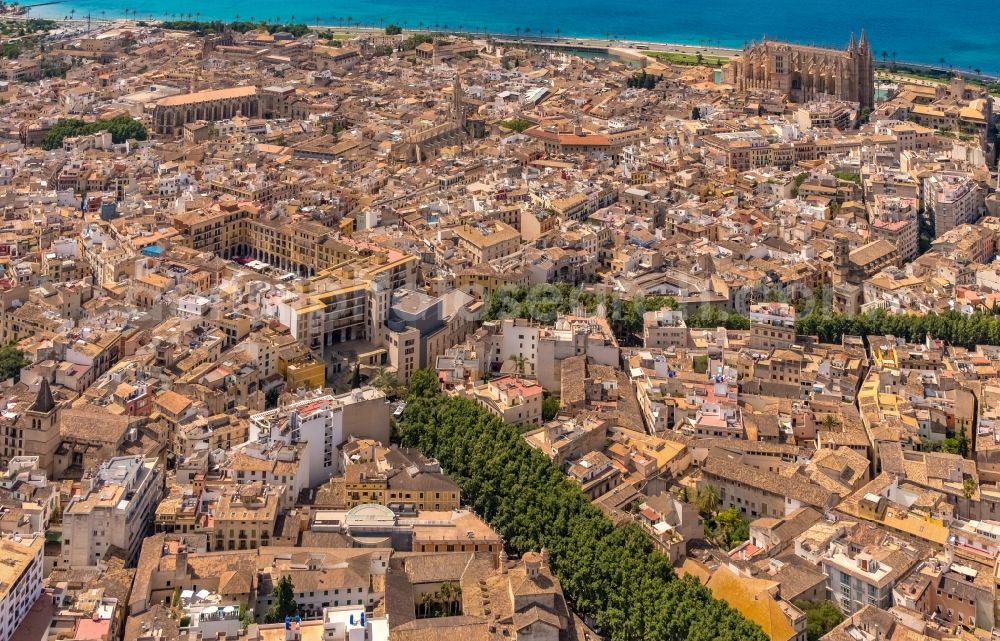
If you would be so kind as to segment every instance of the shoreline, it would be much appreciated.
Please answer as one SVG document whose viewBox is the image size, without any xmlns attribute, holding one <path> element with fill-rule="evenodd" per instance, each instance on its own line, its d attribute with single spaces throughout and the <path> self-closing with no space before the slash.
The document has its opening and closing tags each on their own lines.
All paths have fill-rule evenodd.
<svg viewBox="0 0 1000 641">
<path fill-rule="evenodd" d="M 542 34 L 510 33 L 503 31 L 456 29 L 414 28 L 407 26 L 402 28 L 402 33 L 411 35 L 438 33 L 480 39 L 487 37 L 506 43 L 572 49 L 574 45 L 588 49 L 603 49 L 610 55 L 615 55 L 614 50 L 630 55 L 643 55 L 648 52 L 675 53 L 694 55 L 700 53 L 706 57 L 732 57 L 742 52 L 742 47 L 732 47 L 719 44 L 711 45 L 712 40 L 701 38 L 702 44 L 657 41 L 640 38 L 627 38 L 617 37 L 603 38 L 560 33 L 554 37 Z M 897 60 L 892 63 L 900 71 L 909 70 L 942 74 L 956 74 L 964 78 L 987 83 L 1000 82 L 1000 71 L 975 73 L 974 71 L 926 63 Z M 119 16 L 95 18 L 91 15 L 91 24 L 98 25 L 133 24 L 137 22 L 158 23 L 189 20 L 193 22 L 232 22 L 236 19 L 209 18 L 201 16 L 196 18 L 143 16 L 131 18 Z M 320 24 L 309 24 L 306 19 L 295 24 L 303 24 L 311 29 L 321 29 L 348 34 L 361 34 L 384 33 L 384 25 L 370 25 L 359 23 L 350 25 Z M 873 50 L 873 63 L 876 72 L 891 73 L 888 61 L 879 60 Z M 75 17 L 69 20 L 54 18 L 46 18 L 60 23 L 86 24 L 86 19 Z M 44 16 L 32 16 L 32 7 L 19 18 L 24 19 Z M 648 56 L 652 61 L 657 59 L 653 56 Z"/>
</svg>

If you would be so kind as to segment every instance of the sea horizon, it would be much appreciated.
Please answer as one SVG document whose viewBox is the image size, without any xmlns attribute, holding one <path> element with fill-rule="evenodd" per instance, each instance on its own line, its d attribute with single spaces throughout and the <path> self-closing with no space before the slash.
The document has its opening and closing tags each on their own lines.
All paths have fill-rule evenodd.
<svg viewBox="0 0 1000 641">
<path fill-rule="evenodd" d="M 1000 25 L 986 3 L 964 3 L 930 20 L 918 3 L 895 0 L 853 7 L 849 15 L 828 15 L 828 5 L 804 0 L 795 6 L 776 0 L 723 0 L 707 5 L 689 3 L 627 4 L 616 6 L 597 0 L 579 0 L 574 3 L 558 0 L 543 4 L 514 0 L 502 4 L 494 2 L 468 3 L 455 0 L 404 3 L 399 0 L 377 0 L 360 4 L 338 0 L 321 4 L 313 0 L 292 0 L 278 6 L 258 0 L 204 3 L 193 0 L 176 0 L 167 4 L 156 0 L 74 0 L 33 8 L 30 15 L 47 18 L 75 17 L 157 19 L 246 20 L 327 25 L 335 28 L 349 20 L 368 26 L 395 24 L 405 27 L 460 31 L 482 31 L 582 38 L 610 38 L 705 47 L 741 48 L 744 43 L 762 38 L 844 49 L 852 36 L 866 31 L 875 59 L 881 62 L 897 61 L 953 68 L 957 71 L 1000 74 Z"/>
</svg>

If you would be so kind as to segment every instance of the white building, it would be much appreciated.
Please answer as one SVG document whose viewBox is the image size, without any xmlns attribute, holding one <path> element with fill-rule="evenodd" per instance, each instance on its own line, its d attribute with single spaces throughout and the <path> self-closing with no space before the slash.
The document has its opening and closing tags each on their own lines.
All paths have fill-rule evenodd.
<svg viewBox="0 0 1000 641">
<path fill-rule="evenodd" d="M 388 619 L 385 615 L 379 616 L 368 615 L 363 607 L 349 607 L 344 606 L 324 608 L 321 619 L 295 622 L 290 623 L 291 633 L 298 638 L 314 638 L 326 641 L 388 641 L 389 637 Z M 282 631 L 285 627 L 284 623 L 278 623 L 258 626 L 262 637 L 269 631 Z"/>
<path fill-rule="evenodd" d="M 389 407 L 382 392 L 369 386 L 339 395 L 313 395 L 292 404 L 251 416 L 250 441 L 268 444 L 284 443 L 289 446 L 304 443 L 299 460 L 300 475 L 308 487 L 317 487 L 339 471 L 339 449 L 351 437 L 372 438 L 381 442 L 389 442 Z"/>
<path fill-rule="evenodd" d="M 70 499 L 63 516 L 62 566 L 75 568 L 96 566 L 111 546 L 125 550 L 128 563 L 135 560 L 152 519 L 152 515 L 163 494 L 163 474 L 157 459 L 133 456 L 111 458 L 95 472 L 82 478 L 80 492 Z"/>
<path fill-rule="evenodd" d="M 933 215 L 935 236 L 939 236 L 962 224 L 976 222 L 985 209 L 985 193 L 979 185 L 966 176 L 950 174 L 934 174 L 924 180 L 924 208 Z"/>
<path fill-rule="evenodd" d="M 18 535 L 0 537 L 0 556 L 3 560 L 0 564 L 0 641 L 8 641 L 42 592 L 42 578 L 44 540 L 42 536 L 22 537 Z"/>
</svg>

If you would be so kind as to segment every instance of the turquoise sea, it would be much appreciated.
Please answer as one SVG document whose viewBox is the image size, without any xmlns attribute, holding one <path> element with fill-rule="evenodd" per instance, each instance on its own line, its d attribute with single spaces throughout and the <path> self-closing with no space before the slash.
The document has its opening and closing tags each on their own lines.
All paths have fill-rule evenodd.
<svg viewBox="0 0 1000 641">
<path fill-rule="evenodd" d="M 413 28 L 418 26 L 511 33 L 550 34 L 603 37 L 608 34 L 617 39 L 636 39 L 685 44 L 737 47 L 764 34 L 769 38 L 827 46 L 846 46 L 851 33 L 866 29 L 875 57 L 928 64 L 950 66 L 966 71 L 977 69 L 987 73 L 1000 74 L 1000 12 L 995 0 L 968 0 L 942 3 L 925 0 L 883 0 L 879 2 L 831 2 L 827 0 L 663 0 L 648 2 L 604 0 L 368 0 L 286 0 L 279 2 L 260 0 L 213 0 L 72 0 L 35 9 L 33 15 L 62 18 L 73 10 L 77 18 L 90 12 L 95 18 L 125 16 L 152 17 L 248 18 L 338 25 L 347 19 L 373 25 L 395 23 Z"/>
</svg>

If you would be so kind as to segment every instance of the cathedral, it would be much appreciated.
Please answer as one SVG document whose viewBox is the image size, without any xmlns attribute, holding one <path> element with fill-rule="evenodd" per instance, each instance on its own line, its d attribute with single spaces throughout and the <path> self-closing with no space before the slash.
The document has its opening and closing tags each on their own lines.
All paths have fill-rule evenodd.
<svg viewBox="0 0 1000 641">
<path fill-rule="evenodd" d="M 740 91 L 765 89 L 783 92 L 795 103 L 828 97 L 860 103 L 861 107 L 874 108 L 874 70 L 871 48 L 863 31 L 860 40 L 856 42 L 853 34 L 846 50 L 829 49 L 764 40 L 744 46 L 744 50 L 727 65 L 724 74 L 725 81 Z"/>
</svg>

